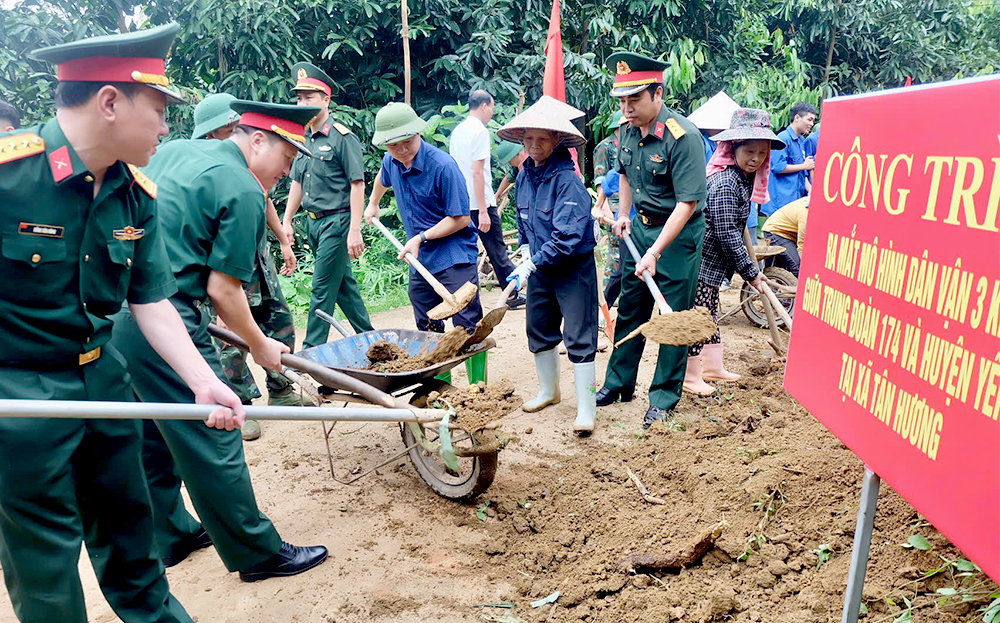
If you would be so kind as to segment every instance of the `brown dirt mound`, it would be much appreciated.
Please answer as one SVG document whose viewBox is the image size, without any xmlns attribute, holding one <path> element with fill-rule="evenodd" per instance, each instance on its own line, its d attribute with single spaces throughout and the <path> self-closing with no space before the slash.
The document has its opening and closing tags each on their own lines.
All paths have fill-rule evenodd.
<svg viewBox="0 0 1000 623">
<path fill-rule="evenodd" d="M 368 360 L 374 364 L 387 362 L 409 357 L 408 353 L 402 347 L 395 343 L 384 340 L 378 340 L 370 347 L 366 353 Z"/>
<path fill-rule="evenodd" d="M 467 339 L 469 334 L 463 327 L 456 326 L 441 337 L 433 350 L 423 352 L 415 356 L 408 355 L 404 349 L 396 344 L 381 339 L 371 346 L 366 354 L 371 364 L 363 369 L 387 373 L 407 372 L 421 369 L 446 361 L 454 357 Z"/>
<path fill-rule="evenodd" d="M 512 584 L 525 602 L 562 591 L 555 607 L 516 610 L 525 622 L 582 621 L 589 623 L 633 623 L 656 621 L 763 623 L 835 623 L 839 621 L 864 465 L 781 388 L 781 360 L 761 361 L 756 373 L 724 387 L 713 398 L 684 398 L 672 419 L 622 445 L 586 444 L 576 455 L 552 454 L 533 464 L 521 465 L 489 489 L 487 520 L 471 523 L 486 537 L 465 551 L 474 567 L 491 569 L 492 578 Z M 965 557 L 934 531 L 895 493 L 883 487 L 865 594 L 872 623 L 891 622 L 900 611 L 883 596 L 901 604 L 899 586 L 942 564 L 939 555 L 949 560 Z M 711 527 L 724 520 L 728 526 L 702 560 L 677 572 L 624 572 L 622 561 L 660 561 L 701 541 Z M 920 620 L 951 623 L 976 621 L 973 605 L 939 606 L 935 589 L 954 585 L 944 572 L 920 585 Z M 899 547 L 913 533 L 930 537 L 935 549 L 926 553 Z M 632 470 L 660 504 L 645 500 L 627 470 Z"/>
<path fill-rule="evenodd" d="M 497 421 L 519 408 L 524 400 L 515 394 L 513 385 L 507 378 L 489 385 L 480 382 L 463 389 L 449 392 L 444 396 L 447 401 L 456 411 L 456 422 L 471 431 L 483 429 L 487 425 Z M 435 391 L 429 397 L 430 403 L 440 397 Z"/>
<path fill-rule="evenodd" d="M 640 328 L 643 335 L 656 343 L 671 345 L 689 345 L 701 343 L 711 338 L 717 329 L 709 311 L 703 307 L 697 307 L 691 310 L 687 310 L 656 316 Z"/>
</svg>

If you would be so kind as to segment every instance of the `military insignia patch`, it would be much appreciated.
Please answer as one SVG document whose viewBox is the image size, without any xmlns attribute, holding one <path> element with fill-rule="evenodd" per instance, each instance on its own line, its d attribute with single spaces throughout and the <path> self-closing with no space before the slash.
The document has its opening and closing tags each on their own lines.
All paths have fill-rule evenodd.
<svg viewBox="0 0 1000 623">
<path fill-rule="evenodd" d="M 20 234 L 32 235 L 55 238 L 59 238 L 63 237 L 64 231 L 64 227 L 58 226 L 21 222 L 18 230 Z"/>
<path fill-rule="evenodd" d="M 133 176 L 134 181 L 152 198 L 156 199 L 158 186 L 136 166 L 129 164 L 128 167 Z"/>
<path fill-rule="evenodd" d="M 324 135 L 328 135 L 330 131 L 330 125 L 328 124 L 324 124 L 323 129 L 322 127 L 321 131 Z"/>
<path fill-rule="evenodd" d="M 323 145 L 318 148 L 318 151 L 324 152 L 331 151 L 332 148 L 328 145 Z"/>
<path fill-rule="evenodd" d="M 665 127 L 663 123 L 658 122 L 655 127 L 654 131 L 654 135 L 658 138 L 662 139 L 664 135 Z"/>
<path fill-rule="evenodd" d="M 63 146 L 55 150 L 49 155 L 49 159 L 54 181 L 60 182 L 73 174 L 73 170 L 71 161 L 67 146 Z"/>
<path fill-rule="evenodd" d="M 145 232 L 144 229 L 138 229 L 131 226 L 127 226 L 122 229 L 117 229 L 113 231 L 113 237 L 117 240 L 128 241 L 132 241 L 140 239 L 144 236 Z"/>
<path fill-rule="evenodd" d="M 680 138 L 684 136 L 686 132 L 675 119 L 671 118 L 666 121 L 667 127 L 675 140 Z"/>
<path fill-rule="evenodd" d="M 306 70 L 303 68 L 299 68 L 297 72 L 297 78 L 298 80 L 302 80 L 308 77 Z"/>
<path fill-rule="evenodd" d="M 658 154 L 653 154 L 649 156 L 649 160 L 654 163 L 662 163 L 665 161 L 663 157 Z"/>
<path fill-rule="evenodd" d="M 32 133 L 24 133 L 0 139 L 0 164 L 17 160 L 46 151 L 45 150 L 45 141 L 38 136 Z"/>
<path fill-rule="evenodd" d="M 343 135 L 350 134 L 351 130 L 339 122 L 336 122 L 332 125 Z"/>
<path fill-rule="evenodd" d="M 632 70 L 628 64 L 624 61 L 618 61 L 616 68 L 616 73 L 619 75 L 625 75 L 630 74 Z"/>
</svg>

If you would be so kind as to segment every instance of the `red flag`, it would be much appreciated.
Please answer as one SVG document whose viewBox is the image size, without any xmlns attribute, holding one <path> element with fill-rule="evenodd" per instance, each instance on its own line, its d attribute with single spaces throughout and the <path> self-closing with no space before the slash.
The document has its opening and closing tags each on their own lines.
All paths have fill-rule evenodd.
<svg viewBox="0 0 1000 623">
<path fill-rule="evenodd" d="M 543 83 L 543 93 L 566 103 L 565 82 L 561 29 L 560 7 L 559 0 L 554 0 L 550 21 L 545 51 L 546 59 Z"/>
</svg>

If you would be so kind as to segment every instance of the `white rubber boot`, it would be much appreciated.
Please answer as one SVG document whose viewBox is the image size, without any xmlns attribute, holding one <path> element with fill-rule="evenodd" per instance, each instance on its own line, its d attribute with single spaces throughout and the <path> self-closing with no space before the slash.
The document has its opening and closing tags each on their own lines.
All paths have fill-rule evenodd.
<svg viewBox="0 0 1000 623">
<path fill-rule="evenodd" d="M 683 386 L 684 391 L 700 396 L 709 396 L 715 392 L 715 388 L 707 383 L 703 380 L 703 362 L 702 355 L 690 356 L 687 359 L 687 366 Z"/>
<path fill-rule="evenodd" d="M 525 402 L 522 406 L 522 410 L 527 413 L 537 412 L 547 406 L 559 403 L 561 399 L 559 384 L 559 355 L 556 348 L 548 349 L 534 354 L 536 369 L 540 387 L 538 395 L 533 399 Z"/>
<path fill-rule="evenodd" d="M 587 435 L 595 429 L 596 402 L 595 379 L 596 381 L 595 362 L 574 363 L 575 390 L 577 405 L 577 415 L 573 429 L 575 433 Z"/>
<path fill-rule="evenodd" d="M 716 344 L 705 344 L 702 349 L 703 364 L 702 371 L 702 376 L 704 380 L 715 381 L 735 381 L 741 378 L 740 374 L 731 373 L 724 368 L 723 357 L 723 343 Z"/>
</svg>

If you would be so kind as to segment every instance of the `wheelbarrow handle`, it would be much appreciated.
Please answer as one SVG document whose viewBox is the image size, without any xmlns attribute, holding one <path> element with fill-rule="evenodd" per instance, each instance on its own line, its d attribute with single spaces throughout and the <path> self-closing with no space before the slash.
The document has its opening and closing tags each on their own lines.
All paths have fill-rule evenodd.
<svg viewBox="0 0 1000 623">
<path fill-rule="evenodd" d="M 671 313 L 672 311 L 655 282 L 652 276 L 648 271 L 643 271 L 642 276 L 646 284 L 656 303 L 661 314 Z M 636 264 L 640 263 L 641 257 L 634 243 L 631 238 L 630 234 L 626 233 L 623 239 Z"/>
<path fill-rule="evenodd" d="M 439 296 L 450 305 L 457 306 L 457 302 L 453 294 L 444 287 L 411 253 L 407 252 L 404 257 L 405 261 L 417 271 L 432 287 Z M 404 246 L 377 218 L 372 218 L 372 222 L 386 238 L 388 238 L 399 251 L 404 251 Z"/>
<path fill-rule="evenodd" d="M 402 406 L 390 395 L 368 384 L 322 365 L 285 352 L 281 357 L 282 364 L 294 370 L 305 372 L 324 385 L 354 393 L 375 404 L 390 408 L 396 408 Z M 249 345 L 236 334 L 211 323 L 207 329 L 211 335 L 243 350 L 249 351 Z"/>
<path fill-rule="evenodd" d="M 352 333 L 349 333 L 344 325 L 337 320 L 331 315 L 320 309 L 316 309 L 314 312 L 316 316 L 330 324 L 339 332 L 341 333 L 343 337 L 350 337 Z"/>
</svg>

